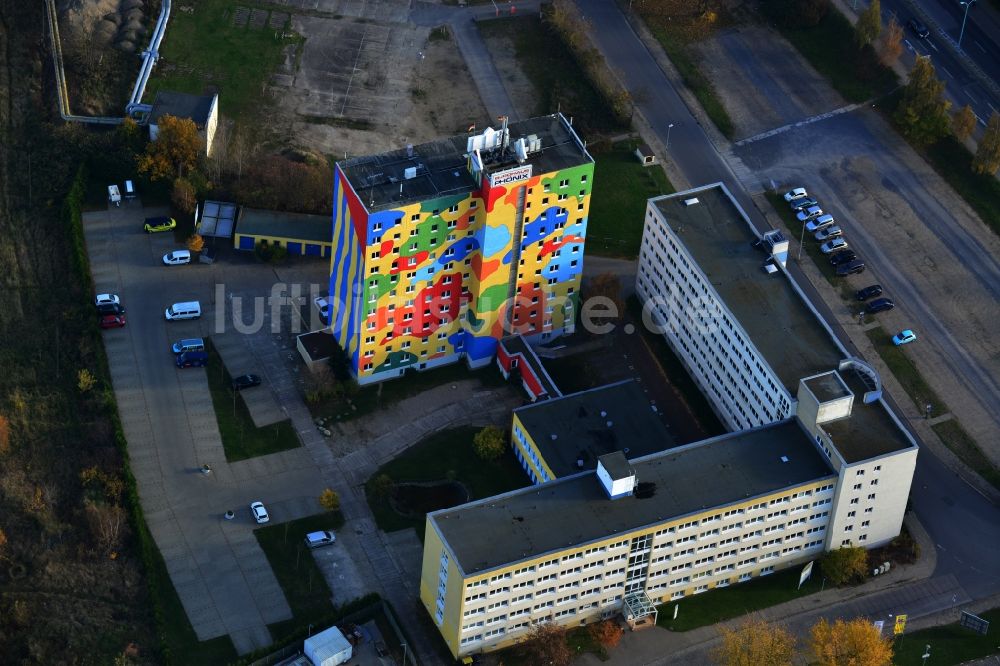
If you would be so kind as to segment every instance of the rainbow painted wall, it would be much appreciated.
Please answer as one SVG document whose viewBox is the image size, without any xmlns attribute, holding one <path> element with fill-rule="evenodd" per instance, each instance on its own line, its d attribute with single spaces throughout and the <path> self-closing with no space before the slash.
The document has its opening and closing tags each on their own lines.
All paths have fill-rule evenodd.
<svg viewBox="0 0 1000 666">
<path fill-rule="evenodd" d="M 466 172 L 450 171 L 443 176 L 452 186 L 445 194 L 396 203 L 367 192 L 349 163 L 337 165 L 334 178 L 333 255 L 331 259 L 330 294 L 333 305 L 331 325 L 335 337 L 348 354 L 357 379 L 363 384 L 400 376 L 409 368 L 421 370 L 465 359 L 472 368 L 485 365 L 494 357 L 498 339 L 516 332 L 533 344 L 572 332 L 577 312 L 594 163 L 564 117 L 553 116 L 560 130 L 542 136 L 542 149 L 519 164 L 500 155 L 494 165 L 486 161 L 479 170 L 469 155 L 454 154 Z M 413 148 L 413 158 L 386 159 L 386 169 L 419 161 L 421 154 L 442 151 L 441 142 Z M 490 174 L 507 173 L 515 181 L 490 187 Z M 509 126 L 512 139 L 518 135 L 518 122 Z M 527 163 L 533 168 L 530 177 L 522 177 Z M 450 145 L 464 145 L 456 137 Z M 538 129 L 537 120 L 526 129 Z"/>
</svg>

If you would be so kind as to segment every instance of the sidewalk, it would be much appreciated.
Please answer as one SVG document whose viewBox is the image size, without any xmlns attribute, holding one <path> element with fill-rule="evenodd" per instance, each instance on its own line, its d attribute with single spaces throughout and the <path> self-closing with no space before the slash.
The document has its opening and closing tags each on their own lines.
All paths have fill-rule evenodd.
<svg viewBox="0 0 1000 666">
<path fill-rule="evenodd" d="M 861 586 L 831 589 L 758 611 L 758 615 L 769 621 L 782 623 L 801 637 L 818 618 L 865 616 L 874 619 L 888 619 L 890 614 L 907 613 L 912 621 L 969 601 L 968 597 L 951 576 L 930 578 L 937 561 L 935 545 L 912 513 L 906 516 L 905 523 L 920 547 L 921 557 L 915 564 L 897 567 L 886 574 L 870 580 Z M 618 647 L 611 652 L 609 660 L 603 663 L 596 655 L 586 654 L 578 660 L 579 664 L 606 664 L 610 666 L 625 666 L 682 663 L 712 663 L 710 652 L 718 642 L 718 625 L 703 627 L 686 632 L 673 632 L 658 628 L 633 633 L 627 631 Z M 735 618 L 722 624 L 736 626 L 742 618 Z M 660 612 L 672 611 L 673 604 L 667 604 Z M 680 612 L 684 612 L 682 600 Z"/>
</svg>

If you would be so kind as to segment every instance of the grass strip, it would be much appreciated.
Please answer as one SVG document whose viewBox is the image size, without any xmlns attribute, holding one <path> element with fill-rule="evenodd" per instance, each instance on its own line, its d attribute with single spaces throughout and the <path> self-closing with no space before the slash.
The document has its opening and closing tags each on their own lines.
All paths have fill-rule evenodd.
<svg viewBox="0 0 1000 666">
<path fill-rule="evenodd" d="M 982 450 L 954 418 L 933 425 L 932 428 L 946 445 L 964 462 L 994 487 L 1000 490 L 1000 470 L 989 459 Z"/>
<path fill-rule="evenodd" d="M 665 603 L 659 607 L 657 625 L 673 631 L 681 632 L 716 623 L 819 592 L 823 588 L 822 577 L 816 572 L 798 589 L 801 566 L 795 566 L 776 573 L 758 578 L 726 588 L 717 588 L 704 593 Z M 674 604 L 679 605 L 677 620 L 673 619 Z"/>
<path fill-rule="evenodd" d="M 644 226 L 646 199 L 675 191 L 660 166 L 644 167 L 633 154 L 639 142 L 626 141 L 614 144 L 609 152 L 595 152 L 595 175 L 587 226 L 586 253 L 601 256 L 632 258 L 638 256 Z"/>
<path fill-rule="evenodd" d="M 894 650 L 894 664 L 916 664 L 927 663 L 936 666 L 950 666 L 989 656 L 998 653 L 998 645 L 995 631 L 1000 622 L 1000 609 L 993 609 L 977 615 L 991 623 L 990 633 L 984 636 L 976 633 L 955 623 L 906 633 L 896 639 Z M 929 644 L 931 656 L 929 660 L 921 660 L 926 648 Z"/>
<path fill-rule="evenodd" d="M 227 461 L 232 462 L 291 449 L 298 447 L 301 443 L 289 419 L 260 428 L 255 427 L 248 409 L 242 398 L 237 399 L 239 392 L 232 389 L 232 380 L 210 339 L 206 339 L 206 351 L 208 355 L 207 378 L 218 425 Z M 267 390 L 264 386 L 245 390 Z"/>
</svg>

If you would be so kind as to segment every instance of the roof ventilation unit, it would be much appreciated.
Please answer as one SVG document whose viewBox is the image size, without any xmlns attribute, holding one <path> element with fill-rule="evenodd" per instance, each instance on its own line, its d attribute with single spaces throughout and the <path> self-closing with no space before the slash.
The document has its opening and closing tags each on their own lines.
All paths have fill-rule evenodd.
<svg viewBox="0 0 1000 666">
<path fill-rule="evenodd" d="M 407 167 L 404 171 L 404 179 L 412 179 L 416 177 L 417 169 L 416 167 Z"/>
<path fill-rule="evenodd" d="M 695 197 L 694 197 L 687 199 L 683 200 L 684 205 L 687 206 L 691 206 L 699 203 L 699 199 Z"/>
</svg>

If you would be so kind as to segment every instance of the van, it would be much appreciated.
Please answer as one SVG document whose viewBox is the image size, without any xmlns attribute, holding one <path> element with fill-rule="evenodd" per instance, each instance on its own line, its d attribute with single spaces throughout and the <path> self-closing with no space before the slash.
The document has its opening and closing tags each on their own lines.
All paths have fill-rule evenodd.
<svg viewBox="0 0 1000 666">
<path fill-rule="evenodd" d="M 134 185 L 132 180 L 126 180 L 124 183 L 125 192 L 124 195 L 126 199 L 134 199 L 136 195 Z"/>
<path fill-rule="evenodd" d="M 317 531 L 306 534 L 305 543 L 308 548 L 317 548 L 334 543 L 335 541 L 335 537 L 330 531 Z"/>
<path fill-rule="evenodd" d="M 172 345 L 172 353 L 179 354 L 187 352 L 201 351 L 205 350 L 204 340 L 201 338 L 192 338 L 190 339 L 182 339 Z"/>
<path fill-rule="evenodd" d="M 165 320 L 178 320 L 195 319 L 201 317 L 201 307 L 199 302 L 194 301 L 192 302 L 185 302 L 175 303 L 165 309 Z"/>
<path fill-rule="evenodd" d="M 175 363 L 178 368 L 195 367 L 204 367 L 207 363 L 208 357 L 207 353 L 200 351 L 195 351 L 191 352 L 185 352 L 177 355 L 175 359 Z"/>
</svg>

